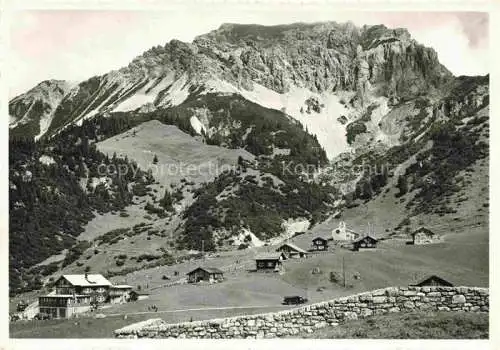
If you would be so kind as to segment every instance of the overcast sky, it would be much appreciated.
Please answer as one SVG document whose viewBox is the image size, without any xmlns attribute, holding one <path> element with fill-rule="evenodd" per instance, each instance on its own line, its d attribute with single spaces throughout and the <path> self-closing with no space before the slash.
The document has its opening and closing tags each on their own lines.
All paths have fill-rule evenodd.
<svg viewBox="0 0 500 350">
<path fill-rule="evenodd" d="M 12 97 L 29 89 L 41 81 L 48 79 L 63 79 L 73 81 L 82 81 L 94 75 L 102 74 L 126 65 L 135 57 L 154 45 L 162 45 L 174 38 L 190 42 L 196 36 L 217 28 L 223 23 L 254 23 L 267 25 L 300 22 L 313 22 L 333 20 L 339 22 L 352 21 L 356 24 L 384 24 L 389 27 L 406 27 L 417 41 L 435 49 L 441 62 L 456 75 L 475 75 L 488 73 L 488 43 L 488 14 L 476 12 L 340 12 L 332 8 L 289 6 L 281 8 L 261 5 L 244 7 L 225 4 L 197 4 L 196 7 L 177 5 L 169 10 L 155 11 L 28 11 L 16 12 L 11 18 L 10 48 L 8 64 L 9 94 Z"/>
</svg>

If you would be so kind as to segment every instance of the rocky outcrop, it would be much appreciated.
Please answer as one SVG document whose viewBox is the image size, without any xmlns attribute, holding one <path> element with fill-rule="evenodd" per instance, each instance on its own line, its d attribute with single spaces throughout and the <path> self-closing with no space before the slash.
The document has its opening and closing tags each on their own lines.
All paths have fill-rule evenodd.
<svg viewBox="0 0 500 350">
<path fill-rule="evenodd" d="M 219 53 L 220 56 L 234 57 L 233 61 L 229 60 L 226 68 L 231 72 L 230 76 L 234 81 L 251 80 L 279 92 L 284 92 L 292 85 L 307 87 L 313 91 L 352 90 L 364 95 L 371 85 L 376 85 L 380 94 L 396 94 L 405 97 L 413 96 L 429 88 L 437 88 L 452 77 L 451 73 L 439 63 L 436 52 L 417 43 L 405 29 L 389 29 L 382 25 L 357 28 L 351 23 L 340 24 L 333 22 L 313 24 L 297 24 L 268 27 L 253 25 L 226 24 L 208 34 L 197 37 L 193 44 Z"/>
<path fill-rule="evenodd" d="M 232 85 L 237 89 L 252 90 L 257 83 L 282 94 L 292 87 L 304 87 L 314 92 L 333 92 L 337 90 L 357 91 L 353 103 L 365 106 L 369 94 L 385 95 L 397 100 L 414 97 L 420 93 L 437 89 L 453 77 L 438 61 L 436 51 L 418 44 L 405 29 L 389 29 L 382 25 L 357 27 L 350 23 L 327 22 L 311 24 L 296 24 L 272 26 L 225 24 L 218 29 L 198 37 L 191 44 L 173 40 L 163 46 L 156 46 L 137 57 L 126 67 L 83 82 L 70 93 L 64 89 L 52 107 L 54 119 L 46 129 L 53 134 L 67 125 L 95 115 L 112 111 L 124 101 L 136 98 L 129 110 L 137 109 L 147 104 L 149 109 L 168 106 L 169 95 L 176 95 L 181 89 L 186 95 L 211 81 L 221 81 Z M 12 110 L 18 115 L 26 109 L 12 103 Z M 176 89 L 171 88 L 177 82 L 180 86 Z"/>
<path fill-rule="evenodd" d="M 128 326 L 115 331 L 115 336 L 119 338 L 271 338 L 294 335 L 304 332 L 312 333 L 318 329 L 330 326 L 335 326 L 344 321 L 378 315 L 399 312 L 409 312 L 417 310 L 432 311 L 489 312 L 489 293 L 487 288 L 467 287 L 390 287 L 382 289 L 314 304 L 300 308 L 273 313 L 173 324 L 168 324 L 160 319 L 149 320 Z"/>
<path fill-rule="evenodd" d="M 64 80 L 48 80 L 42 82 L 27 92 L 16 97 L 9 102 L 10 127 L 17 127 L 21 130 L 34 136 L 45 133 L 52 120 L 55 110 L 65 96 L 74 85 Z"/>
</svg>

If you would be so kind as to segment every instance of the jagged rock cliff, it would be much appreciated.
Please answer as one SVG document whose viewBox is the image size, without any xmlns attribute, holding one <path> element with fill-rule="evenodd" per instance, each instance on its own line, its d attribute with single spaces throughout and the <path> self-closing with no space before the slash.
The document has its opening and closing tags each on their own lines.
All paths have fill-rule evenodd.
<svg viewBox="0 0 500 350">
<path fill-rule="evenodd" d="M 334 93 L 341 90 L 356 91 L 354 104 L 363 107 L 367 102 L 367 94 L 390 97 L 393 103 L 435 90 L 452 79 L 451 73 L 439 63 L 436 52 L 417 43 L 405 29 L 389 29 L 382 25 L 357 27 L 350 23 L 340 24 L 333 22 L 326 23 L 281 25 L 270 27 L 255 25 L 223 24 L 219 29 L 197 37 L 191 44 L 173 40 L 163 46 L 156 46 L 133 60 L 127 67 L 84 81 L 70 91 L 66 87 L 58 92 L 57 98 L 51 98 L 50 111 L 51 116 L 40 131 L 40 136 L 46 132 L 51 136 L 70 123 L 78 122 L 103 112 L 133 110 L 147 105 L 150 109 L 180 104 L 194 90 L 202 86 L 220 86 L 220 82 L 232 85 L 236 91 L 251 91 L 258 84 L 278 93 L 282 94 L 296 87 L 309 89 L 313 93 Z M 26 99 L 25 94 L 11 101 L 10 106 L 11 114 L 19 119 L 23 110 L 17 101 Z M 29 121 L 36 124 L 41 113 L 34 112 Z"/>
</svg>

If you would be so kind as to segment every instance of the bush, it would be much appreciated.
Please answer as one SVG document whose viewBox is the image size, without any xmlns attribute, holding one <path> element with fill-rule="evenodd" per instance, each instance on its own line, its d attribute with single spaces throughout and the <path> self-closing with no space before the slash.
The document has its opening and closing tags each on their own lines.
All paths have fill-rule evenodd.
<svg viewBox="0 0 500 350">
<path fill-rule="evenodd" d="M 100 236 L 95 239 L 99 241 L 98 245 L 105 244 L 109 244 L 114 243 L 121 239 L 123 235 L 127 233 L 129 229 L 125 228 L 126 229 L 116 229 L 108 232 L 103 235 Z"/>
<path fill-rule="evenodd" d="M 243 250 L 248 248 L 250 246 L 247 244 L 242 243 L 238 246 L 238 250 Z"/>
<path fill-rule="evenodd" d="M 81 241 L 69 249 L 69 250 L 65 258 L 62 263 L 62 267 L 64 267 L 72 263 L 78 259 L 83 253 L 86 250 L 91 246 L 90 242 L 86 241 Z"/>
<path fill-rule="evenodd" d="M 165 217 L 166 215 L 165 211 L 164 209 L 155 207 L 154 205 L 149 202 L 145 205 L 145 208 L 144 208 L 147 212 L 151 214 L 155 214 L 159 216 L 160 217 Z"/>
</svg>

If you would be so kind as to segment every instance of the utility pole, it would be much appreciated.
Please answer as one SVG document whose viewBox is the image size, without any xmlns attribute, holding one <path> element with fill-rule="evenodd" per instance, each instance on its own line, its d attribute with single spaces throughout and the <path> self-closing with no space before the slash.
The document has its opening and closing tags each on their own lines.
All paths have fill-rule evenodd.
<svg viewBox="0 0 500 350">
<path fill-rule="evenodd" d="M 343 255 L 342 260 L 342 266 L 343 280 L 344 288 L 346 288 L 346 281 L 345 264 L 345 258 Z"/>
<path fill-rule="evenodd" d="M 201 252 L 202 250 L 202 258 L 204 258 L 204 240 L 201 240 L 202 247 Z"/>
</svg>

